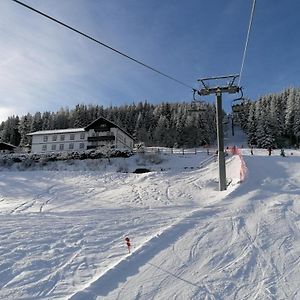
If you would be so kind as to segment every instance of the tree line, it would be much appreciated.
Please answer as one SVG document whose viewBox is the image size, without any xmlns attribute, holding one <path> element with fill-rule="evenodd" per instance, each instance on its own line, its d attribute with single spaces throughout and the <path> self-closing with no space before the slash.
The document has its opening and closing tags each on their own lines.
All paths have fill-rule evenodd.
<svg viewBox="0 0 300 300">
<path fill-rule="evenodd" d="M 103 117 L 113 122 L 125 130 L 134 137 L 137 142 L 141 142 L 148 146 L 185 147 L 191 147 L 211 144 L 216 139 L 215 110 L 215 106 L 207 103 L 198 103 L 193 105 L 190 103 L 163 103 L 155 105 L 145 101 L 137 104 L 125 105 L 117 107 L 109 107 L 105 108 L 99 105 L 90 105 L 78 104 L 74 109 L 62 108 L 56 112 L 36 112 L 34 115 L 29 113 L 23 116 L 12 116 L 0 124 L 0 134 L 1 140 L 22 147 L 30 144 L 30 138 L 27 133 L 43 130 L 78 128 L 84 127 L 99 117 Z"/>
<path fill-rule="evenodd" d="M 243 128 L 246 132 L 248 136 L 248 141 L 249 145 L 254 145 L 260 148 L 265 148 L 269 147 L 276 148 L 289 147 L 287 146 L 299 147 L 300 137 L 300 88 L 289 88 L 280 93 L 264 95 L 254 102 L 245 102 L 240 105 L 239 112 L 236 113 L 236 117 L 240 122 Z"/>
</svg>

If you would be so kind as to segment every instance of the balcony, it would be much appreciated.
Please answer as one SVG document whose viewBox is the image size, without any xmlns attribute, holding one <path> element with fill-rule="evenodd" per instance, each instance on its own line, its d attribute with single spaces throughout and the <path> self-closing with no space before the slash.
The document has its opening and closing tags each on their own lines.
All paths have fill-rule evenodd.
<svg viewBox="0 0 300 300">
<path fill-rule="evenodd" d="M 113 141 L 115 140 L 115 136 L 113 135 L 110 135 L 106 136 L 96 136 L 88 137 L 88 142 L 92 142 L 107 141 Z"/>
<path fill-rule="evenodd" d="M 95 149 L 98 147 L 94 145 L 88 145 L 87 148 L 87 150 Z"/>
<path fill-rule="evenodd" d="M 109 132 L 110 131 L 110 127 L 108 126 L 100 126 L 102 127 L 98 127 L 94 128 L 94 131 L 97 132 Z"/>
</svg>

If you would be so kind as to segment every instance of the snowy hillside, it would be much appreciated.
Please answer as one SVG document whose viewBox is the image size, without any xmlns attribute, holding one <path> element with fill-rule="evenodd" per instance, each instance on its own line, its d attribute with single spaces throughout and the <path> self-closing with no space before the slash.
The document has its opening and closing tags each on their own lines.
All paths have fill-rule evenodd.
<svg viewBox="0 0 300 300">
<path fill-rule="evenodd" d="M 284 158 L 275 153 L 270 157 L 262 150 L 255 150 L 255 155 L 250 157 L 248 149 L 243 149 L 244 157 L 248 170 L 246 181 L 238 184 L 240 176 L 240 160 L 238 156 L 229 156 L 227 160 L 227 177 L 230 184 L 227 191 L 219 192 L 217 180 L 217 163 L 213 161 L 199 169 L 202 161 L 208 158 L 206 152 L 195 155 L 164 155 L 161 163 L 153 166 L 153 172 L 141 174 L 123 173 L 112 170 L 110 165 L 98 171 L 33 171 L 29 172 L 1 171 L 0 176 L 1 253 L 0 272 L 0 299 L 211 299 L 298 299 L 298 287 L 300 252 L 300 206 L 297 202 L 300 192 L 300 157 L 295 153 Z M 130 172 L 136 166 L 137 157 L 130 157 L 126 163 Z M 128 235 L 132 242 L 132 252 L 128 254 L 124 239 Z"/>
</svg>

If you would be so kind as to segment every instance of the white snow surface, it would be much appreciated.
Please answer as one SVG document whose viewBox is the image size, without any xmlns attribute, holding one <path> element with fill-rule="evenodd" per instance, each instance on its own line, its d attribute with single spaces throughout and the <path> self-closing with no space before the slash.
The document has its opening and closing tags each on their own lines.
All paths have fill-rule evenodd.
<svg viewBox="0 0 300 300">
<path fill-rule="evenodd" d="M 254 149 L 254 156 L 250 155 L 249 149 L 243 149 L 243 158 L 248 169 L 245 182 L 239 182 L 241 162 L 239 156 L 228 156 L 226 160 L 228 185 L 227 191 L 218 191 L 218 167 L 213 158 L 208 164 L 200 164 L 208 158 L 206 152 L 195 155 L 161 154 L 163 161 L 159 164 L 146 164 L 153 172 L 135 175 L 131 172 L 137 165 L 137 155 L 127 159 L 112 159 L 111 164 L 99 163 L 99 170 L 80 171 L 70 166 L 63 171 L 0 171 L 0 299 L 150 299 L 300 299 L 299 279 L 300 275 L 300 156 L 298 151 L 287 152 L 287 157 L 280 157 L 278 151 L 267 157 L 267 151 Z M 124 239 L 126 235 L 131 238 L 132 248 L 129 255 Z M 129 173 L 115 172 L 122 165 Z M 85 162 L 80 162 L 82 169 Z"/>
</svg>

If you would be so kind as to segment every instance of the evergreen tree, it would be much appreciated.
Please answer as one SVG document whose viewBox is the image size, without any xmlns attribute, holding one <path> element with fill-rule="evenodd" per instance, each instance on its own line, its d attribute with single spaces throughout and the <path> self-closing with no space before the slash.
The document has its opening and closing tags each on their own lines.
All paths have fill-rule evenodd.
<svg viewBox="0 0 300 300">
<path fill-rule="evenodd" d="M 252 103 L 250 107 L 248 119 L 247 126 L 248 140 L 248 144 L 251 145 L 256 145 L 257 143 L 257 139 L 256 134 L 257 130 L 256 111 L 255 112 L 256 107 L 255 103 Z"/>
<path fill-rule="evenodd" d="M 26 116 L 21 117 L 20 122 L 18 127 L 18 131 L 19 131 L 21 137 L 20 142 L 20 146 L 23 147 L 28 145 L 29 143 L 30 145 L 30 137 L 26 135 L 31 132 L 33 121 L 31 114 L 24 115 Z"/>
<path fill-rule="evenodd" d="M 293 134 L 295 137 L 296 146 L 299 147 L 300 135 L 300 91 L 298 90 L 295 94 L 295 99 L 294 97 L 295 102 L 294 107 L 294 121 L 292 129 L 293 130 Z"/>
<path fill-rule="evenodd" d="M 8 117 L 7 121 L 3 122 L 2 121 L 1 130 L 1 140 L 4 142 L 6 142 L 14 145 L 17 146 L 19 145 L 21 139 L 20 134 L 18 130 L 19 122 L 19 117 L 17 116 L 11 116 L 13 117 Z"/>
<path fill-rule="evenodd" d="M 42 116 L 40 112 L 36 112 L 32 119 L 31 130 L 32 132 L 33 130 L 33 132 L 42 130 L 42 126 L 43 122 L 42 120 Z"/>
<path fill-rule="evenodd" d="M 166 116 L 161 115 L 159 119 L 155 130 L 154 131 L 153 135 L 154 139 L 154 142 L 159 146 L 163 144 L 166 144 L 167 138 L 168 138 L 169 122 Z"/>
</svg>

